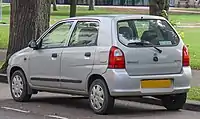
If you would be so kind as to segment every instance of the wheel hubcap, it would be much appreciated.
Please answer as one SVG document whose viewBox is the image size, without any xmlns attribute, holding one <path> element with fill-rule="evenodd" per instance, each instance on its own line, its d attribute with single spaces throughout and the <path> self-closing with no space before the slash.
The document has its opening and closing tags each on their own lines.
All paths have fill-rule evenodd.
<svg viewBox="0 0 200 119">
<path fill-rule="evenodd" d="M 99 85 L 95 85 L 92 89 L 90 96 L 90 101 L 94 109 L 98 110 L 101 109 L 104 103 L 104 95 L 103 88 Z"/>
<path fill-rule="evenodd" d="M 12 81 L 12 92 L 15 97 L 18 98 L 22 95 L 23 89 L 23 81 L 21 76 L 17 75 L 15 75 Z"/>
</svg>

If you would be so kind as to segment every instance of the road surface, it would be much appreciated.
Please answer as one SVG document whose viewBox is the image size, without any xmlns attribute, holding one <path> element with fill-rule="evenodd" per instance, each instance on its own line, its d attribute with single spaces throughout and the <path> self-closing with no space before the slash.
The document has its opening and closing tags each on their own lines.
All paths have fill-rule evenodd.
<svg viewBox="0 0 200 119">
<path fill-rule="evenodd" d="M 8 87 L 8 84 L 4 84 L 0 83 L 0 119 L 199 119 L 200 115 L 200 112 L 195 112 L 183 110 L 175 112 L 170 112 L 165 110 L 165 108 L 158 106 L 143 104 L 134 102 L 122 101 L 117 100 L 116 103 L 115 107 L 112 114 L 108 115 L 97 115 L 93 113 L 90 109 L 86 98 L 76 96 L 72 97 L 67 95 L 58 94 L 44 93 L 45 92 L 37 94 L 39 95 L 34 95 L 30 102 L 26 103 L 21 103 L 13 101 L 10 95 Z"/>
</svg>

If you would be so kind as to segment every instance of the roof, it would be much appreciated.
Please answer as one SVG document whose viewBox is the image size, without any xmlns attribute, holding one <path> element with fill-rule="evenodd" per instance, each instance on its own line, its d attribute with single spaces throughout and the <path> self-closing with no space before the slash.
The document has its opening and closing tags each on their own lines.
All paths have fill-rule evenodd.
<svg viewBox="0 0 200 119">
<path fill-rule="evenodd" d="M 71 19 L 82 19 L 86 18 L 85 19 L 89 18 L 94 19 L 101 19 L 105 18 L 112 19 L 142 19 L 140 18 L 149 19 L 164 19 L 163 17 L 150 15 L 142 15 L 134 14 L 136 15 L 130 14 L 102 14 L 100 15 L 91 15 L 83 16 L 68 18 Z"/>
</svg>

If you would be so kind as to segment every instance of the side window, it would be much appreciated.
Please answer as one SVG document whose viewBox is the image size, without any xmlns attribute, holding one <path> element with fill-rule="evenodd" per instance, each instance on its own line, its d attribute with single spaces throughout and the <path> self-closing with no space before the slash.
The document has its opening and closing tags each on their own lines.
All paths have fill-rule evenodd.
<svg viewBox="0 0 200 119">
<path fill-rule="evenodd" d="M 93 46 L 97 45 L 97 41 L 99 28 L 99 23 L 95 21 L 82 21 L 77 23 L 75 28 L 72 34 L 69 44 L 69 46 L 74 47 Z"/>
<path fill-rule="evenodd" d="M 55 27 L 43 38 L 42 43 L 41 49 L 42 48 L 48 48 L 61 47 L 65 45 L 67 38 L 67 37 L 69 34 L 70 29 L 73 23 L 74 22 L 65 22 L 61 23 Z"/>
</svg>

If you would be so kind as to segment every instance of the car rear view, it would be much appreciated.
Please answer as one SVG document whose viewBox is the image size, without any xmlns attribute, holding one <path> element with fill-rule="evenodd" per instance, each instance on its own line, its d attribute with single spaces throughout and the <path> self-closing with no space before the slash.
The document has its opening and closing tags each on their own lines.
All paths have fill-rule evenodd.
<svg viewBox="0 0 200 119">
<path fill-rule="evenodd" d="M 126 96 L 132 97 L 133 96 L 153 96 L 162 100 L 164 106 L 169 110 L 177 110 L 181 108 L 184 104 L 186 100 L 187 94 L 190 87 L 190 81 L 192 77 L 190 65 L 190 60 L 187 46 L 183 42 L 178 34 L 168 21 L 160 17 L 148 16 L 144 16 L 140 16 L 132 17 L 125 17 L 117 18 L 113 20 L 113 29 L 115 29 L 113 32 L 113 45 L 110 50 L 108 69 L 104 76 L 106 77 L 111 96 L 117 97 Z"/>
</svg>

